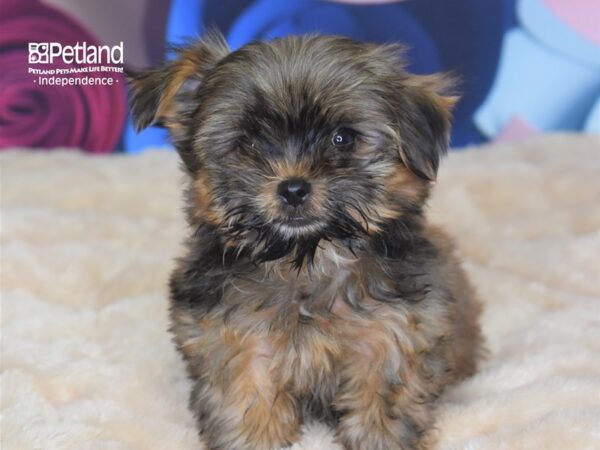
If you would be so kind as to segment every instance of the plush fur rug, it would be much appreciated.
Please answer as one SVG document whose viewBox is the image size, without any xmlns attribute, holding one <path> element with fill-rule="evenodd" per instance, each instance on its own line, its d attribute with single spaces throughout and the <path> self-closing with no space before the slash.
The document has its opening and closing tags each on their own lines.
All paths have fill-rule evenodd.
<svg viewBox="0 0 600 450">
<path fill-rule="evenodd" d="M 201 449 L 186 402 L 190 386 L 167 332 L 166 282 L 184 230 L 180 198 L 181 179 L 175 153 L 151 152 L 138 156 L 91 157 L 72 152 L 41 153 L 7 152 L 1 155 L 2 193 L 2 449 Z M 454 153 L 445 161 L 430 209 L 431 220 L 443 225 L 457 240 L 467 269 L 485 304 L 483 326 L 491 354 L 476 376 L 446 392 L 438 411 L 438 449 L 600 449 L 600 137 L 552 136 L 512 145 L 498 145 Z M 330 430 L 315 424 L 306 427 L 304 439 L 292 449 L 334 449 Z"/>
</svg>

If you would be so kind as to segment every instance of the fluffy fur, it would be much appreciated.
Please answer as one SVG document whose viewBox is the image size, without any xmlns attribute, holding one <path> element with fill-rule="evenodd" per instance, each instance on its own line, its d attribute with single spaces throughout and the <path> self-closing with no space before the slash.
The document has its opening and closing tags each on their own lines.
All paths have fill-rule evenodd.
<svg viewBox="0 0 600 450">
<path fill-rule="evenodd" d="M 197 450 L 201 447 L 193 417 L 186 404 L 191 387 L 179 355 L 169 340 L 166 281 L 186 229 L 181 215 L 179 158 L 173 152 L 149 152 L 135 156 L 115 155 L 99 158 L 76 152 L 20 152 L 0 152 L 2 172 L 2 252 L 1 310 L 2 319 L 1 424 L 2 450 L 97 448 L 120 448 Z M 451 153 L 441 168 L 428 213 L 431 222 L 442 225 L 455 238 L 465 268 L 485 303 L 482 325 L 491 353 L 474 376 L 447 390 L 438 401 L 435 429 L 439 440 L 434 449 L 514 450 L 596 448 L 598 439 L 600 376 L 600 277 L 600 214 L 595 206 L 600 195 L 600 138 L 589 136 L 548 136 L 516 144 L 498 144 Z M 302 438 L 291 450 L 342 450 L 333 443 L 333 430 L 310 422 L 302 428 Z"/>
<path fill-rule="evenodd" d="M 481 346 L 478 303 L 445 235 L 425 223 L 422 210 L 448 139 L 451 98 L 442 96 L 444 85 L 442 77 L 418 77 L 405 72 L 398 46 L 375 46 L 337 37 L 308 36 L 253 43 L 231 53 L 217 36 L 181 48 L 174 62 L 132 78 L 132 111 L 140 128 L 156 122 L 167 127 L 186 167 L 188 178 L 188 221 L 192 229 L 184 255 L 171 278 L 171 329 L 194 383 L 190 404 L 207 447 L 212 450 L 270 450 L 297 443 L 302 422 L 315 419 L 335 426 L 338 440 L 347 450 L 384 450 L 426 448 L 426 432 L 431 428 L 433 403 L 445 386 L 474 373 Z M 293 205 L 279 192 L 283 182 L 301 179 L 311 191 L 303 203 Z"/>
</svg>

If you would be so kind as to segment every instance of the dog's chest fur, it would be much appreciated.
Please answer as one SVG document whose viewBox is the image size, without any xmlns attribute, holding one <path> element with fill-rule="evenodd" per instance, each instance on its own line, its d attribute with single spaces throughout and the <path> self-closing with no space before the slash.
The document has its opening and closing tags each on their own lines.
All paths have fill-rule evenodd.
<svg viewBox="0 0 600 450">
<path fill-rule="evenodd" d="M 174 315 L 174 321 L 178 324 L 176 338 L 194 373 L 194 366 L 203 377 L 210 377 L 213 385 L 227 386 L 237 378 L 236 386 L 262 384 L 261 395 L 272 396 L 285 392 L 302 399 L 305 412 L 326 420 L 331 418 L 331 405 L 341 385 L 366 376 L 371 369 L 390 379 L 390 383 L 407 383 L 404 368 L 411 366 L 419 355 L 429 352 L 434 342 L 447 333 L 442 311 L 425 305 L 387 305 L 371 299 L 364 274 L 366 262 L 344 250 L 327 243 L 320 251 L 311 272 L 297 272 L 282 263 L 262 264 L 252 273 L 230 279 L 224 289 L 220 304 L 208 313 L 192 321 L 190 316 Z M 350 303 L 358 303 L 359 309 L 354 308 Z M 385 279 L 385 274 L 381 271 L 380 279 Z M 261 380 L 270 380 L 268 385 Z"/>
<path fill-rule="evenodd" d="M 261 266 L 252 275 L 232 280 L 222 297 L 224 322 L 231 324 L 242 340 L 246 338 L 256 339 L 257 359 L 266 369 L 278 374 L 281 382 L 298 395 L 314 391 L 316 387 L 337 383 L 334 369 L 343 350 L 341 346 L 341 335 L 344 324 L 351 318 L 350 310 L 344 300 L 357 281 L 357 274 L 360 270 L 360 260 L 341 249 L 327 243 L 320 251 L 310 272 L 304 271 L 298 272 L 285 263 L 268 263 Z"/>
</svg>

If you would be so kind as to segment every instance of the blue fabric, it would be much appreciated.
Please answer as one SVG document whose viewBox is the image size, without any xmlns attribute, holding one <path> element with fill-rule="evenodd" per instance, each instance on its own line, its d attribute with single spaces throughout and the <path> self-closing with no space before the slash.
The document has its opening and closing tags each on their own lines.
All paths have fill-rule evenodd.
<svg viewBox="0 0 600 450">
<path fill-rule="evenodd" d="M 584 130 L 589 133 L 600 134 L 600 94 L 597 99 L 588 116 L 584 125 Z"/>
<path fill-rule="evenodd" d="M 596 130 L 598 118 L 594 104 L 600 95 L 600 47 L 587 40 L 552 13 L 540 0 L 520 0 L 517 6 L 517 15 L 521 27 L 510 31 L 505 38 L 498 71 L 493 85 L 486 99 L 475 114 L 475 121 L 482 133 L 491 138 L 501 133 L 512 119 L 520 119 L 541 132 Z"/>
<path fill-rule="evenodd" d="M 566 57 L 578 61 L 582 64 L 591 66 L 600 70 L 600 47 L 584 37 L 561 20 L 553 13 L 539 0 L 521 0 L 517 6 L 517 14 L 519 22 L 528 33 L 546 47 L 562 53 Z"/>
<path fill-rule="evenodd" d="M 429 73 L 440 70 L 439 58 L 436 46 L 418 20 L 412 15 L 396 4 L 372 5 L 350 5 L 312 0 L 294 0 L 287 2 L 276 0 L 259 0 L 245 12 L 234 25 L 228 34 L 228 40 L 234 49 L 258 39 L 270 39 L 288 35 L 318 32 L 324 34 L 344 35 L 359 40 L 381 43 L 392 42 L 402 42 L 409 47 L 409 59 L 413 71 L 420 73 Z"/>
<path fill-rule="evenodd" d="M 473 121 L 474 113 L 484 100 L 492 85 L 496 72 L 504 33 L 516 25 L 515 8 L 515 0 L 466 0 L 450 1 L 428 0 L 412 0 L 401 3 L 405 8 L 420 19 L 432 38 L 437 44 L 443 70 L 450 70 L 457 74 L 461 80 L 459 87 L 462 96 L 454 111 L 454 122 L 452 138 L 452 145 L 460 147 L 481 142 L 485 140 Z"/>
<path fill-rule="evenodd" d="M 501 59 L 502 63 L 498 72 L 496 81 L 488 97 L 476 114 L 476 123 L 485 135 L 493 137 L 500 133 L 513 117 L 518 116 L 537 129 L 543 131 L 566 130 L 581 130 L 595 100 L 600 93 L 600 71 L 570 58 L 565 58 L 562 54 L 544 46 L 523 30 L 515 29 L 507 34 Z"/>
</svg>

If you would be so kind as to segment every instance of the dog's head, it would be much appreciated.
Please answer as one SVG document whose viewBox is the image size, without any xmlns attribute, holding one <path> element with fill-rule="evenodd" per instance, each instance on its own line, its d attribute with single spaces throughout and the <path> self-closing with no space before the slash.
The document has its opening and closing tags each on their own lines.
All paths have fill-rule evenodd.
<svg viewBox="0 0 600 450">
<path fill-rule="evenodd" d="M 235 247 L 251 245 L 258 260 L 273 260 L 295 251 L 297 265 L 311 259 L 320 240 L 343 240 L 349 242 L 378 232 L 389 223 L 420 211 L 436 174 L 440 158 L 447 148 L 452 97 L 441 96 L 446 83 L 441 76 L 412 76 L 403 67 L 401 46 L 377 46 L 339 37 L 290 37 L 269 42 L 254 42 L 232 53 L 221 38 L 213 36 L 180 49 L 174 61 L 132 77 L 132 113 L 139 129 L 158 123 L 167 128 L 192 180 L 193 220 L 216 226 L 227 244 Z"/>
</svg>

